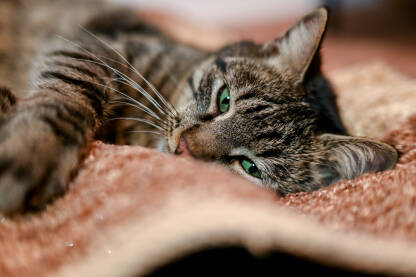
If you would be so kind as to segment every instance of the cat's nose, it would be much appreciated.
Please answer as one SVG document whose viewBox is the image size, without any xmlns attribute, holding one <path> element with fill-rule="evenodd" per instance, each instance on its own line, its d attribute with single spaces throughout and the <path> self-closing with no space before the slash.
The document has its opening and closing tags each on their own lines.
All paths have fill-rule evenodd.
<svg viewBox="0 0 416 277">
<path fill-rule="evenodd" d="M 222 143 L 211 133 L 209 128 L 199 128 L 191 128 L 183 132 L 180 136 L 178 144 L 174 153 L 179 155 L 183 154 L 198 159 L 209 161 L 215 160 L 222 156 L 226 149 Z"/>
<path fill-rule="evenodd" d="M 179 155 L 183 155 L 192 156 L 192 154 L 189 148 L 188 142 L 185 136 L 183 135 L 181 135 L 179 143 L 175 151 L 175 154 Z"/>
</svg>

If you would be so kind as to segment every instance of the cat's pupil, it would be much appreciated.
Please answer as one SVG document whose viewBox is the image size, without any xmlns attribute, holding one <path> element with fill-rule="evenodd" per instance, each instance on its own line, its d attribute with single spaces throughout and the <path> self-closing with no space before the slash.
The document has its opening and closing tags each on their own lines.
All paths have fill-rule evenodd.
<svg viewBox="0 0 416 277">
<path fill-rule="evenodd" d="M 248 158 L 245 158 L 240 161 L 241 165 L 246 172 L 251 175 L 255 177 L 260 178 L 260 173 L 257 167 L 252 161 L 247 159 Z"/>
<path fill-rule="evenodd" d="M 249 168 L 248 170 L 250 174 L 252 174 L 256 173 L 257 169 L 255 165 L 253 163 Z"/>
<path fill-rule="evenodd" d="M 229 104 L 230 100 L 230 97 L 228 96 L 222 100 L 222 104 L 225 105 Z"/>
</svg>

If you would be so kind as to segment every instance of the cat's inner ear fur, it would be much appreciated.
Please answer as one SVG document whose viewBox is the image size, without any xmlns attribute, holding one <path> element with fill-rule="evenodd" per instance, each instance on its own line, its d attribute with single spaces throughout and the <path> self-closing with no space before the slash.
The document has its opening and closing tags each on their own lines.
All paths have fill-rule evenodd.
<svg viewBox="0 0 416 277">
<path fill-rule="evenodd" d="M 280 37 L 275 40 L 265 44 L 263 48 L 268 63 L 278 67 L 281 70 L 292 75 L 297 81 L 302 82 L 309 67 L 314 59 L 315 55 L 319 55 L 319 50 L 322 39 L 326 29 L 328 15 L 328 11 L 324 8 L 319 8 L 304 17 L 296 23 Z"/>
<path fill-rule="evenodd" d="M 341 179 L 352 179 L 368 172 L 376 172 L 391 169 L 396 163 L 398 156 L 397 151 L 392 147 L 387 144 L 364 138 L 327 134 L 318 137 L 323 146 L 323 158 L 319 163 L 317 172 L 319 172 L 321 181 L 323 185 L 328 185 Z"/>
</svg>

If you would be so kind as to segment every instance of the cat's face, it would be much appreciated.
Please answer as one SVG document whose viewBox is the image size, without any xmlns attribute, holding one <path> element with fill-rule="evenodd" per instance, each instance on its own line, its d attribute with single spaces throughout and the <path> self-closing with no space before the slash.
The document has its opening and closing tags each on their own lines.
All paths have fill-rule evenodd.
<svg viewBox="0 0 416 277">
<path fill-rule="evenodd" d="M 182 109 L 177 122 L 171 126 L 168 138 L 168 150 L 177 154 L 187 153 L 198 159 L 221 162 L 236 172 L 257 183 L 274 189 L 283 194 L 300 191 L 311 191 L 331 183 L 341 178 L 353 178 L 367 171 L 391 168 L 397 157 L 396 151 L 387 145 L 364 139 L 328 134 L 329 131 L 343 134 L 344 130 L 338 116 L 336 107 L 332 97 L 329 85 L 315 65 L 319 62 L 318 52 L 328 16 L 326 10 L 320 9 L 302 19 L 281 37 L 269 43 L 262 45 L 246 42 L 231 45 L 222 49 L 199 65 L 187 80 L 186 89 L 192 93 L 193 99 Z M 325 92 L 315 92 L 322 88 Z"/>
</svg>

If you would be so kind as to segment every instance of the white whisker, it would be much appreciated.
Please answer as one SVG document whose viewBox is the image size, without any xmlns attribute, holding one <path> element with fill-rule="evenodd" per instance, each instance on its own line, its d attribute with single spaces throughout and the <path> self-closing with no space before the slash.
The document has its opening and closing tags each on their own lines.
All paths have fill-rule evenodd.
<svg viewBox="0 0 416 277">
<path fill-rule="evenodd" d="M 151 116 L 158 120 L 162 120 L 160 117 L 149 108 L 141 103 L 135 99 L 124 93 L 112 87 L 109 87 L 107 83 L 107 85 L 105 85 L 95 82 L 91 82 L 91 83 L 96 85 L 103 86 L 104 88 L 104 92 L 106 89 L 110 89 L 117 92 L 123 96 L 125 100 L 129 100 L 134 102 L 129 104 L 136 106 L 135 107 L 145 112 Z"/>
<path fill-rule="evenodd" d="M 136 83 L 132 85 L 132 84 L 123 78 L 115 78 L 111 80 L 110 81 L 110 82 L 114 81 L 119 82 L 125 85 L 129 86 L 133 89 L 140 91 L 145 97 L 148 101 L 152 103 L 161 113 L 164 113 L 162 109 L 163 109 L 150 94 L 149 94 L 140 86 Z"/>
<path fill-rule="evenodd" d="M 114 59 L 109 58 L 104 56 L 98 55 L 97 56 L 99 57 L 106 60 L 116 63 L 125 68 L 130 70 L 135 69 L 130 63 L 127 66 L 126 64 L 121 62 Z M 169 73 L 168 78 L 171 80 L 176 84 L 178 84 L 178 82 L 177 78 L 170 74 Z M 141 78 L 146 82 L 149 83 L 142 75 L 142 77 L 138 76 Z M 173 110 L 176 112 L 177 112 L 173 105 L 172 106 Z M 172 113 L 171 116 L 172 114 L 175 118 L 176 115 Z M 170 105 L 171 105 L 168 101 L 167 103 Z M 153 98 L 151 95 L 150 97 L 153 99 Z M 142 88 L 143 90 L 145 89 L 143 88 Z M 163 95 L 160 96 L 163 97 Z M 136 81 L 135 83 L 137 84 Z M 137 73 L 136 74 L 137 76 Z"/>
<path fill-rule="evenodd" d="M 113 51 L 130 66 L 133 71 L 134 72 L 141 78 L 142 78 L 145 83 L 150 87 L 155 94 L 162 102 L 173 114 L 175 116 L 177 116 L 177 112 L 173 106 L 168 102 L 165 99 L 157 90 L 142 74 L 138 72 L 124 56 L 112 46 L 107 42 L 97 36 L 83 27 L 81 25 L 80 28 L 105 45 Z"/>
<path fill-rule="evenodd" d="M 157 135 L 164 136 L 164 134 L 159 132 L 147 130 L 136 130 L 134 131 L 126 131 L 129 133 L 149 133 Z"/>
<path fill-rule="evenodd" d="M 147 110 L 150 110 L 153 114 L 155 116 L 159 119 L 160 119 L 152 110 L 141 103 L 137 100 L 127 94 L 123 93 L 118 90 L 117 90 L 119 93 L 131 100 L 135 103 Z M 110 88 L 109 85 L 112 81 L 120 82 L 124 84 L 129 86 L 134 89 L 136 90 L 138 90 L 129 83 L 121 82 L 120 79 L 121 78 L 113 78 L 106 83 L 105 88 Z M 152 100 L 154 99 L 150 96 L 150 99 L 146 97 L 146 99 L 147 99 L 153 104 Z M 158 110 L 159 111 L 161 110 L 156 106 L 155 106 Z M 124 79 L 121 79 L 122 80 L 124 81 Z"/>
<path fill-rule="evenodd" d="M 131 84 L 128 85 L 134 89 L 139 90 L 146 98 L 147 99 L 155 105 L 157 105 L 160 109 L 164 110 L 163 109 L 160 105 L 145 89 L 132 79 L 129 77 L 123 74 L 123 75 L 134 83 L 134 85 L 137 85 L 137 88 L 132 86 Z M 126 65 L 126 64 L 116 60 L 104 56 L 98 55 L 96 56 L 118 64 L 123 67 L 130 70 L 135 69 L 131 64 Z M 177 80 L 170 75 L 167 76 L 172 79 L 177 84 Z M 124 78 L 120 78 L 126 82 L 129 81 Z M 171 113 L 171 116 L 175 116 L 175 114 Z M 142 79 L 146 80 L 145 79 L 144 76 Z M 170 112 L 169 108 L 167 112 Z"/>
<path fill-rule="evenodd" d="M 167 131 L 166 129 L 149 120 L 141 118 L 125 117 L 119 117 L 115 118 L 111 118 L 110 120 L 129 120 L 136 121 L 147 124 L 154 127 L 159 130 L 163 131 Z"/>
<path fill-rule="evenodd" d="M 146 112 L 144 109 L 139 106 L 136 105 L 136 104 L 128 102 L 118 101 L 110 101 L 110 103 L 117 104 L 119 104 L 131 106 L 140 110 Z M 168 123 L 165 121 L 157 117 L 155 117 L 153 118 L 159 121 L 159 122 L 164 124 L 164 125 L 168 126 Z M 128 100 L 127 98 L 126 100 Z"/>
<path fill-rule="evenodd" d="M 125 68 L 131 70 L 138 75 L 138 71 L 137 73 L 135 72 L 136 70 L 134 66 L 132 66 L 129 62 L 126 66 L 126 64 L 121 62 L 114 59 L 109 58 L 104 56 L 98 55 L 97 56 L 99 57 L 106 60 L 116 63 Z M 163 95 L 161 93 L 160 96 L 167 104 L 172 106 L 172 109 L 175 113 L 170 114 L 173 115 L 175 117 L 177 112 L 174 106 L 164 99 Z M 171 80 L 176 84 L 178 84 L 178 79 L 172 75 L 170 74 L 169 73 L 168 78 Z M 148 84 L 149 84 L 148 80 L 142 76 L 139 75 L 139 77 L 143 80 Z M 152 87 L 155 89 L 157 88 Z"/>
<path fill-rule="evenodd" d="M 156 103 L 155 107 L 157 108 L 159 112 L 167 116 L 171 116 L 164 112 L 161 106 L 156 102 L 152 102 L 148 97 L 152 98 L 153 99 L 143 88 L 126 75 L 120 71 L 110 66 L 99 58 L 94 54 L 81 46 L 78 44 L 63 37 L 59 36 L 57 36 L 64 40 L 73 45 L 74 45 L 92 56 L 101 62 L 92 61 L 85 59 L 76 58 L 72 58 L 72 59 L 85 61 L 88 62 L 97 64 L 102 65 L 111 70 L 116 74 L 121 76 L 125 81 L 129 83 L 131 87 L 137 90 L 143 94 L 152 104 Z M 132 99 L 134 99 L 129 96 L 128 97 Z"/>
</svg>

